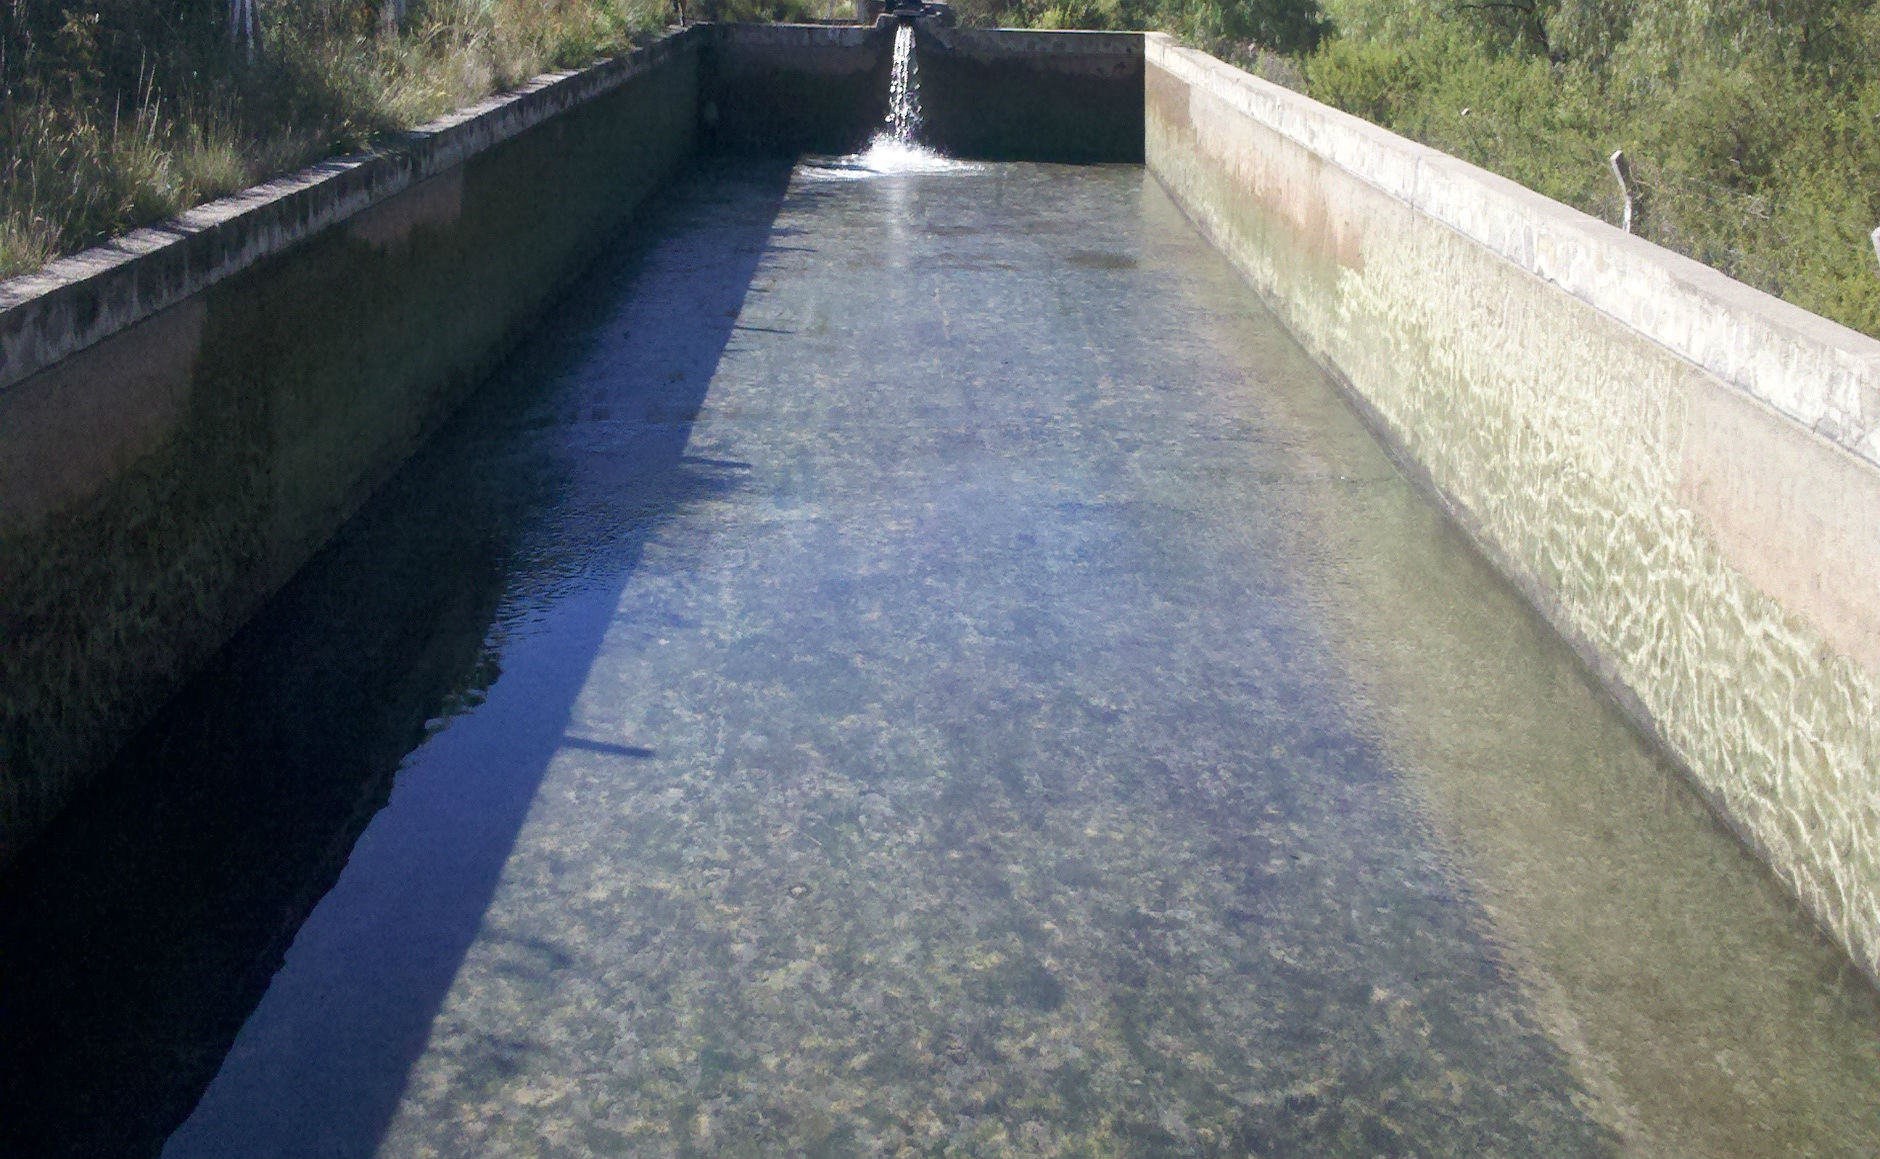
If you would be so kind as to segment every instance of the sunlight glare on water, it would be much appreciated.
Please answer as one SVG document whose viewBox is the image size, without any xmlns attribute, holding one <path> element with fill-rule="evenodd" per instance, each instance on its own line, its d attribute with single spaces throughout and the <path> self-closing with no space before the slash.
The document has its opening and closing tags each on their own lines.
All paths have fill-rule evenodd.
<svg viewBox="0 0 1880 1159">
<path fill-rule="evenodd" d="M 801 176 L 811 179 L 855 179 L 882 176 L 939 174 L 974 170 L 978 166 L 950 158 L 920 145 L 891 139 L 885 135 L 876 138 L 863 152 L 803 166 Z"/>
</svg>

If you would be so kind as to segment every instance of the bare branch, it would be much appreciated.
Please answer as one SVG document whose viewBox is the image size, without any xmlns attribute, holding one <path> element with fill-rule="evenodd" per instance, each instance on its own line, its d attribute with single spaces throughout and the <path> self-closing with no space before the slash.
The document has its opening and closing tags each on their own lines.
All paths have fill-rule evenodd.
<svg viewBox="0 0 1880 1159">
<path fill-rule="evenodd" d="M 1619 184 L 1623 202 L 1623 216 L 1622 227 L 1625 232 L 1632 233 L 1634 229 L 1636 209 L 1636 197 L 1632 189 L 1631 176 L 1629 161 L 1621 149 L 1613 152 L 1609 158 L 1609 164 Z"/>
</svg>

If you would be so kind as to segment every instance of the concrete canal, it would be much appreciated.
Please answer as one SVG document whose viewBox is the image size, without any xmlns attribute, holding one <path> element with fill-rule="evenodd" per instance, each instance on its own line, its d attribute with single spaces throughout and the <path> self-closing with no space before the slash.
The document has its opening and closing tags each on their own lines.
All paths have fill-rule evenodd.
<svg viewBox="0 0 1880 1159">
<path fill-rule="evenodd" d="M 1429 495 L 1396 466 L 1332 380 L 1142 166 L 946 160 L 900 153 L 877 159 L 702 157 L 660 192 L 453 416 L 0 876 L 0 1150 L 10 1153 L 221 1155 L 1365 1155 L 1856 1154 L 1880 1148 L 1880 1001 L 1867 978 Z"/>
</svg>

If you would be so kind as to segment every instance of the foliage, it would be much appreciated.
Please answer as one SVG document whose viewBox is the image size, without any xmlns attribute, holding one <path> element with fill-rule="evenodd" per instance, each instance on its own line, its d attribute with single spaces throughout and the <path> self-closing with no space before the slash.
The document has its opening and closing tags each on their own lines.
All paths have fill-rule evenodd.
<svg viewBox="0 0 1880 1159">
<path fill-rule="evenodd" d="M 1880 0 L 1322 0 L 1224 0 L 957 0 L 969 23 L 1045 27 L 1160 28 L 1282 83 L 1294 84 L 1300 62 L 1310 94 L 1618 224 L 1625 204 L 1607 158 L 1622 148 L 1631 164 L 1640 234 L 1818 313 L 1880 337 L 1880 268 L 1868 233 L 1880 223 Z"/>
<path fill-rule="evenodd" d="M 1807 308 L 1880 336 L 1880 272 L 1868 234 L 1880 221 L 1880 11 L 1872 0 L 1518 0 L 1508 4 L 1326 0 L 1342 34 L 1321 46 L 1305 63 L 1312 95 L 1502 174 L 1616 224 L 1624 205 L 1606 158 L 1621 147 L 1632 164 L 1643 235 Z"/>
<path fill-rule="evenodd" d="M 954 6 L 965 23 L 1039 28 L 1162 29 L 1244 64 L 1264 52 L 1295 56 L 1311 51 L 1331 30 L 1316 0 L 955 0 Z"/>
</svg>

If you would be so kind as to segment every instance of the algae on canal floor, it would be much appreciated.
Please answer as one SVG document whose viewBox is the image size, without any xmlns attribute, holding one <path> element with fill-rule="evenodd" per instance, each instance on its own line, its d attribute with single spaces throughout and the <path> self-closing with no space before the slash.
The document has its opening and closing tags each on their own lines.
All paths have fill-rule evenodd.
<svg viewBox="0 0 1880 1159">
<path fill-rule="evenodd" d="M 1403 479 L 1313 366 L 1138 168 L 984 164 L 886 176 L 851 165 L 722 164 L 685 181 L 296 589 L 339 621 L 413 604 L 360 598 L 428 535 L 479 543 L 485 650 L 454 696 L 386 698 L 436 713 L 167 1150 L 171 1154 L 921 1155 L 1843 1153 L 1880 1147 L 1875 998 L 1604 703 L 1566 654 Z M 197 695 L 259 706 L 294 658 L 285 628 L 262 625 Z M 281 732 L 394 736 L 357 703 L 338 729 L 312 704 Z"/>
</svg>

